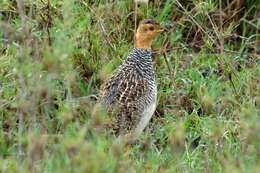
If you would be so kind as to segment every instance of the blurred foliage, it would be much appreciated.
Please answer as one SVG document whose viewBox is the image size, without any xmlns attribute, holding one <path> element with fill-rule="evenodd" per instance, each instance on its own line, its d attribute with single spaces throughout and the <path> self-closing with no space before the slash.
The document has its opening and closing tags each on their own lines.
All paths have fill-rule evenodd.
<svg viewBox="0 0 260 173">
<path fill-rule="evenodd" d="M 69 1 L 53 0 L 1 0 L 0 5 L 0 167 L 1 172 L 161 172 L 260 172 L 260 146 L 259 142 L 260 120 L 260 68 L 259 64 L 260 50 L 260 2 L 253 0 L 203 0 L 181 0 L 151 1 L 147 4 L 138 4 L 137 9 L 133 1 L 102 1 L 80 0 Z M 98 95 L 99 87 L 122 62 L 133 46 L 134 25 L 144 18 L 153 18 L 162 24 L 166 31 L 155 41 L 153 48 L 159 93 L 158 104 L 156 112 L 149 126 L 138 141 L 126 149 L 124 142 L 103 130 L 102 125 L 107 119 L 102 113 L 92 113 L 95 102 L 89 95 Z"/>
</svg>

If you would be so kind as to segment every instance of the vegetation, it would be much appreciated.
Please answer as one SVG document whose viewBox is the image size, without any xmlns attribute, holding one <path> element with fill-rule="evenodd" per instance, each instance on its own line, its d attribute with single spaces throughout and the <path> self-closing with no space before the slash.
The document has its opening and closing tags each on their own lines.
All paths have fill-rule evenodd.
<svg viewBox="0 0 260 173">
<path fill-rule="evenodd" d="M 92 173 L 103 172 L 176 172 L 260 172 L 260 66 L 259 62 L 260 52 L 260 2 L 255 0 L 232 0 L 228 1 L 214 0 L 191 0 L 187 1 L 173 0 L 162 1 L 156 0 L 136 6 L 133 1 L 47 0 L 1 0 L 0 5 L 0 167 L 1 172 L 62 172 L 88 172 Z M 154 57 L 159 93 L 157 110 L 149 126 L 140 138 L 126 150 L 124 143 L 114 136 L 105 132 L 101 127 L 106 118 L 102 113 L 92 114 L 95 100 L 93 95 L 97 95 L 101 84 L 123 60 L 133 47 L 133 36 L 136 23 L 144 18 L 152 18 L 161 23 L 166 30 L 153 45 Z"/>
</svg>

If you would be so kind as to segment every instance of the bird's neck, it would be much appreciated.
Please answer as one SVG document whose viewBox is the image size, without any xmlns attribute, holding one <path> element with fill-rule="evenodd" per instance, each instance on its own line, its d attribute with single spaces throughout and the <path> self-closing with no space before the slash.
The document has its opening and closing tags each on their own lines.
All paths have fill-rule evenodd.
<svg viewBox="0 0 260 173">
<path fill-rule="evenodd" d="M 150 50 L 151 48 L 152 43 L 152 39 L 148 37 L 145 37 L 141 36 L 138 32 L 135 37 L 135 47 L 139 49 Z"/>
<path fill-rule="evenodd" d="M 132 52 L 131 54 L 134 55 L 132 56 L 138 59 L 147 59 L 151 60 L 152 58 L 152 53 L 151 49 L 147 49 L 139 48 L 135 47 Z"/>
<path fill-rule="evenodd" d="M 131 52 L 129 56 L 128 63 L 132 64 L 133 66 L 140 75 L 145 78 L 150 80 L 154 80 L 155 79 L 155 75 L 152 60 L 152 54 L 151 50 L 148 50 L 140 48 L 134 48 L 132 52 Z"/>
<path fill-rule="evenodd" d="M 135 47 L 139 49 L 150 50 L 151 48 L 151 42 L 145 41 L 141 41 L 139 40 L 135 42 Z"/>
</svg>

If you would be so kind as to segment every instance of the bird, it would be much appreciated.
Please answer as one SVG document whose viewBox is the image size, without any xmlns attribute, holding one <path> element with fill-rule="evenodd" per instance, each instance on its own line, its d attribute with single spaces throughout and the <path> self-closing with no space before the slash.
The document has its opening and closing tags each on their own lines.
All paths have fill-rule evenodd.
<svg viewBox="0 0 260 173">
<path fill-rule="evenodd" d="M 121 65 L 115 70 L 106 82 L 101 86 L 99 102 L 104 106 L 110 117 L 111 121 L 110 126 L 116 135 L 123 135 L 130 134 L 136 138 L 139 136 L 148 124 L 155 111 L 157 102 L 157 88 L 155 72 L 152 60 L 152 53 L 151 46 L 156 37 L 163 31 L 159 23 L 152 19 L 144 19 L 139 24 L 136 32 L 135 33 L 135 45 Z"/>
</svg>

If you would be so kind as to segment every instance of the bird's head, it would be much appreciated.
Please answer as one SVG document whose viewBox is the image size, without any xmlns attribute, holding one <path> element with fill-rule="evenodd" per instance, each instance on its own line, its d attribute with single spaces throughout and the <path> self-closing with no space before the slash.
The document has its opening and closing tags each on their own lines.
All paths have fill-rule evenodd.
<svg viewBox="0 0 260 173">
<path fill-rule="evenodd" d="M 163 31 L 158 23 L 151 19 L 146 19 L 142 21 L 141 21 L 136 32 L 135 37 L 135 46 L 136 48 L 147 49 L 151 49 L 151 45 L 153 40 Z"/>
</svg>

